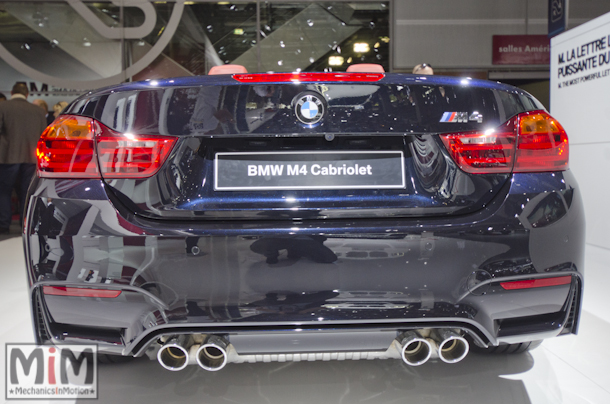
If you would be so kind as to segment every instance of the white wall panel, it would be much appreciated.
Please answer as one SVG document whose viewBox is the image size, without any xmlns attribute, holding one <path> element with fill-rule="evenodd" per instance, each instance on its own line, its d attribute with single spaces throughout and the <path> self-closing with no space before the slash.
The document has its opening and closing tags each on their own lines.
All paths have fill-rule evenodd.
<svg viewBox="0 0 610 404">
<path fill-rule="evenodd" d="M 482 19 L 495 17 L 500 18 L 524 18 L 525 12 L 526 0 L 499 1 L 481 0 L 427 0 L 423 1 L 419 0 L 397 0 L 395 3 L 395 19 L 402 19 Z M 546 5 L 546 0 L 530 0 L 530 3 L 542 2 Z"/>
<path fill-rule="evenodd" d="M 421 1 L 413 0 L 400 0 L 395 2 L 394 16 L 395 20 L 394 35 L 394 67 L 398 69 L 409 69 L 421 62 L 429 63 L 436 67 L 452 68 L 463 67 L 490 67 L 492 58 L 492 35 L 509 35 L 526 34 L 526 0 L 506 2 L 471 0 L 456 0 L 452 1 L 434 0 Z M 546 20 L 530 22 L 529 33 L 546 33 Z M 529 18 L 542 18 L 538 15 L 529 15 Z"/>
<path fill-rule="evenodd" d="M 394 67 L 398 69 L 409 69 L 420 63 L 428 63 L 435 67 L 452 68 L 486 68 L 492 66 L 492 35 L 515 35 L 524 34 L 523 22 L 516 20 L 466 20 L 467 24 L 463 24 L 464 20 L 424 20 L 427 24 L 423 25 L 411 20 L 400 20 L 396 22 L 394 43 L 406 44 L 406 50 L 395 50 Z M 535 30 L 531 29 L 529 33 L 544 34 L 546 30 L 546 22 L 543 28 Z"/>
<path fill-rule="evenodd" d="M 547 0 L 519 0 L 509 1 L 487 0 L 395 0 L 394 5 L 394 29 L 392 41 L 393 53 L 393 68 L 409 70 L 415 65 L 424 62 L 440 68 L 492 68 L 492 35 L 547 34 Z M 574 0 L 570 2 L 569 17 L 569 27 L 581 24 L 610 10 L 610 0 Z"/>
<path fill-rule="evenodd" d="M 610 250 L 610 187 L 607 177 L 610 172 L 610 141 L 599 144 L 574 145 L 571 140 L 578 136 L 572 132 L 568 132 L 570 139 L 570 168 L 576 177 L 583 197 L 587 227 L 586 235 L 587 243 Z"/>
<path fill-rule="evenodd" d="M 587 243 L 610 249 L 610 237 L 608 233 L 610 226 L 610 189 L 607 178 L 610 171 L 610 107 L 610 64 L 591 66 L 584 71 L 579 71 L 564 77 L 559 77 L 559 68 L 592 57 L 599 58 L 610 53 L 610 13 L 553 38 L 551 44 L 551 113 L 566 128 L 570 141 L 570 165 L 578 180 L 583 196 L 587 220 Z M 603 48 L 563 63 L 559 63 L 560 54 L 566 55 L 597 39 L 605 38 Z"/>
</svg>

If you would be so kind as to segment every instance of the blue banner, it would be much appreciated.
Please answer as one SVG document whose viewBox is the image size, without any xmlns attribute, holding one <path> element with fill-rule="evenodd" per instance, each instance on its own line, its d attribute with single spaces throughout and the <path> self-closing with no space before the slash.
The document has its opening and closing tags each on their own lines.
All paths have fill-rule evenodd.
<svg viewBox="0 0 610 404">
<path fill-rule="evenodd" d="M 549 0 L 548 5 L 548 36 L 552 37 L 566 30 L 567 24 L 568 0 Z"/>
</svg>

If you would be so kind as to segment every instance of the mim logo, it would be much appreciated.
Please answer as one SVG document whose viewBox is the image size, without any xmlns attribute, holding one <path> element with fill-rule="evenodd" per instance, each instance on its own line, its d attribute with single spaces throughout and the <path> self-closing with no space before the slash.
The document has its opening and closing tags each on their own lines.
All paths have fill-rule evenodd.
<svg viewBox="0 0 610 404">
<path fill-rule="evenodd" d="M 39 346 L 31 344 L 6 344 L 6 399 L 68 399 L 72 398 L 87 399 L 97 399 L 97 345 L 64 345 L 60 347 L 48 346 Z"/>
</svg>

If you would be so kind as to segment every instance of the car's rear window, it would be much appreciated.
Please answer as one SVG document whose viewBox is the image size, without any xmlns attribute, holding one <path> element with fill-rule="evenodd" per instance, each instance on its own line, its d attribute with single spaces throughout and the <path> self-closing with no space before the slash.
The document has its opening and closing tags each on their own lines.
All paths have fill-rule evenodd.
<svg viewBox="0 0 610 404">
<path fill-rule="evenodd" d="M 268 84 L 209 86 L 144 90 L 111 94 L 107 97 L 101 116 L 102 122 L 116 130 L 177 135 L 248 135 L 252 134 L 275 135 L 303 135 L 324 133 L 389 134 L 431 133 L 473 130 L 498 126 L 506 116 L 497 102 L 502 102 L 493 89 L 465 86 L 443 86 L 423 84 L 409 85 L 374 83 L 339 83 L 327 84 L 310 83 Z"/>
</svg>

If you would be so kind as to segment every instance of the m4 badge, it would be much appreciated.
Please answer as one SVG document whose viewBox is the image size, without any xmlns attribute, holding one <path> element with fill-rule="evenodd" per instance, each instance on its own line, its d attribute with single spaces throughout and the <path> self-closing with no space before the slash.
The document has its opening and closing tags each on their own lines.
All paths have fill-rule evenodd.
<svg viewBox="0 0 610 404">
<path fill-rule="evenodd" d="M 476 111 L 471 114 L 469 116 L 467 112 L 444 112 L 439 122 L 450 123 L 466 123 L 469 121 L 473 121 L 481 124 L 483 120 L 483 116 Z"/>
</svg>

